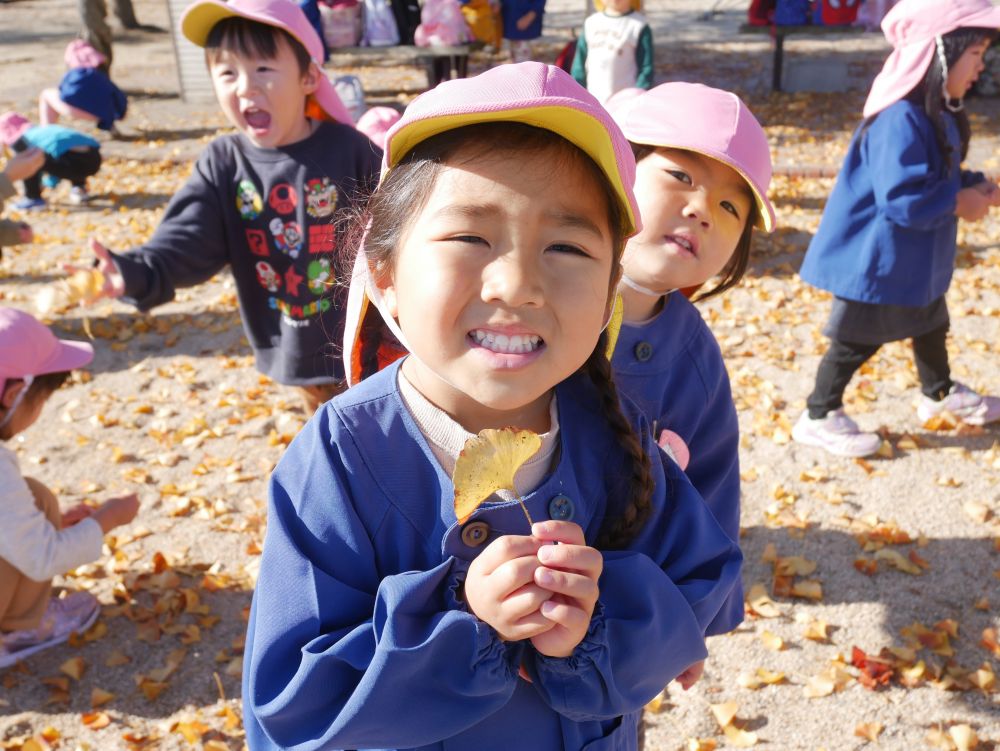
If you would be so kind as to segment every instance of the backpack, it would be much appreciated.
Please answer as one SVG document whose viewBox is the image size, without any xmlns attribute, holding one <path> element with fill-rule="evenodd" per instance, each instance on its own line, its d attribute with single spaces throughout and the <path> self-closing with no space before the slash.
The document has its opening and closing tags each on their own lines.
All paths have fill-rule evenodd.
<svg viewBox="0 0 1000 751">
<path fill-rule="evenodd" d="M 563 48 L 558 55 L 555 61 L 555 65 L 566 72 L 571 74 L 577 46 L 577 39 L 573 37 Z"/>
<path fill-rule="evenodd" d="M 809 25 L 811 18 L 811 4 L 809 0 L 777 0 L 774 16 L 774 23 L 777 25 Z"/>
<path fill-rule="evenodd" d="M 368 46 L 386 46 L 397 45 L 401 42 L 393 10 L 390 0 L 363 0 L 364 6 L 364 32 L 361 45 Z"/>
<path fill-rule="evenodd" d="M 332 0 L 331 2 L 320 3 L 319 7 L 324 41 L 329 49 L 357 46 L 360 40 L 362 32 L 362 8 L 358 0 Z"/>
<path fill-rule="evenodd" d="M 470 41 L 471 33 L 459 6 L 458 0 L 425 0 L 422 12 L 422 22 L 415 32 L 414 41 L 417 46 L 427 47 L 432 46 L 452 46 L 465 43 Z"/>
<path fill-rule="evenodd" d="M 856 21 L 861 0 L 818 0 L 816 4 L 816 17 L 815 22 L 825 25 L 850 25 Z"/>
<path fill-rule="evenodd" d="M 461 4 L 461 12 L 474 38 L 496 49 L 500 48 L 502 44 L 502 23 L 499 6 L 488 0 L 467 0 Z"/>
<path fill-rule="evenodd" d="M 351 116 L 355 124 L 365 111 L 366 107 L 364 90 L 360 79 L 354 75 L 340 75 L 333 80 L 334 89 Z"/>
</svg>

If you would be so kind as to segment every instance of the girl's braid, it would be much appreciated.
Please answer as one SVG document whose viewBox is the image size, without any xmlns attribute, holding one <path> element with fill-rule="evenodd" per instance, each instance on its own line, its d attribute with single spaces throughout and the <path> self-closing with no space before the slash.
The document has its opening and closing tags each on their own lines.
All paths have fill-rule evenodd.
<svg viewBox="0 0 1000 751">
<path fill-rule="evenodd" d="M 614 549 L 624 548 L 638 533 L 649 517 L 654 484 L 649 458 L 644 450 L 636 433 L 622 412 L 617 389 L 612 378 L 612 372 L 605 354 L 607 335 L 602 333 L 597 346 L 583 367 L 600 394 L 602 411 L 625 449 L 631 465 L 630 496 L 627 504 L 620 514 L 610 507 L 598 535 L 597 546 L 601 548 Z"/>
</svg>

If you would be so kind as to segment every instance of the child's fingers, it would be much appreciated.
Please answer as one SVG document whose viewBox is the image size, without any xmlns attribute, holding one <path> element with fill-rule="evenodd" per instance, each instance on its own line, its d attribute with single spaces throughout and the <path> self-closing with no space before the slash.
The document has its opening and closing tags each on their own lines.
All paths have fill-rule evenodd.
<svg viewBox="0 0 1000 751">
<path fill-rule="evenodd" d="M 537 558 L 546 568 L 577 572 L 596 581 L 601 575 L 603 568 L 603 557 L 599 550 L 585 545 L 562 544 L 558 545 L 545 545 L 538 550 Z"/>
<path fill-rule="evenodd" d="M 526 585 L 534 582 L 534 572 L 540 565 L 535 555 L 531 554 L 501 563 L 489 576 L 491 587 L 500 599 L 509 597 L 517 590 Z"/>
<path fill-rule="evenodd" d="M 542 543 L 534 537 L 514 535 L 504 535 L 486 546 L 473 563 L 483 576 L 490 576 L 502 565 L 511 560 L 528 556 L 534 556 Z"/>
<path fill-rule="evenodd" d="M 534 584 L 529 584 L 519 588 L 504 598 L 500 608 L 504 617 L 511 622 L 516 622 L 538 612 L 541 605 L 552 597 L 553 593 Z"/>
<path fill-rule="evenodd" d="M 548 620 L 572 633 L 585 633 L 589 626 L 592 614 L 570 602 L 551 599 L 541 604 L 539 612 Z"/>
<path fill-rule="evenodd" d="M 585 545 L 586 543 L 583 531 L 579 525 L 572 522 L 564 521 L 549 520 L 542 522 L 538 522 L 532 525 L 532 536 L 546 542 L 557 542 L 578 545 Z"/>
<path fill-rule="evenodd" d="M 537 609 L 535 612 L 522 618 L 516 622 L 511 624 L 504 635 L 507 641 L 517 641 L 529 639 L 551 630 L 555 625 L 552 621 L 543 616 Z"/>
<path fill-rule="evenodd" d="M 599 590 L 596 580 L 577 573 L 555 570 L 544 567 L 538 567 L 534 573 L 534 581 L 539 586 L 552 593 L 560 594 L 577 601 L 591 610 L 599 595 Z"/>
</svg>

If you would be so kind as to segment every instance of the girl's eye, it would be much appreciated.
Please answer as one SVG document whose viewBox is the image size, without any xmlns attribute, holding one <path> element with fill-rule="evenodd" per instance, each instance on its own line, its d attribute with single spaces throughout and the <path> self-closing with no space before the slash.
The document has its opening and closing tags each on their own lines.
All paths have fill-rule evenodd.
<svg viewBox="0 0 1000 751">
<path fill-rule="evenodd" d="M 720 205 L 726 211 L 730 213 L 737 218 L 740 218 L 739 210 L 737 209 L 735 205 L 728 201 L 722 201 Z"/>
<path fill-rule="evenodd" d="M 690 176 L 686 173 L 680 170 L 666 170 L 671 176 L 680 181 L 688 185 L 692 184 L 692 180 Z"/>
<path fill-rule="evenodd" d="M 588 253 L 578 246 L 562 243 L 557 243 L 549 246 L 547 249 L 558 253 L 563 253 L 585 257 L 590 257 Z"/>
<path fill-rule="evenodd" d="M 487 241 L 480 237 L 471 235 L 459 235 L 448 238 L 452 242 L 471 244 L 483 244 Z"/>
</svg>

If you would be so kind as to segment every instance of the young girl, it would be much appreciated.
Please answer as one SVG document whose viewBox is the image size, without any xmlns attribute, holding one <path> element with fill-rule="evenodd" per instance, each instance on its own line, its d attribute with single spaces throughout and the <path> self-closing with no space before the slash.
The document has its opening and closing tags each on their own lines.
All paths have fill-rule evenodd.
<svg viewBox="0 0 1000 751">
<path fill-rule="evenodd" d="M 84 632 L 99 615 L 99 603 L 90 593 L 78 591 L 61 598 L 51 596 L 51 581 L 54 576 L 99 558 L 104 534 L 131 521 L 137 513 L 138 501 L 134 494 L 109 500 L 95 509 L 81 505 L 62 513 L 54 494 L 39 481 L 21 475 L 16 453 L 0 445 L 0 544 L 0 669 L 42 649 L 64 641 L 74 632 Z M 89 344 L 58 340 L 51 331 L 28 314 L 12 308 L 0 307 L 0 440 L 6 441 L 32 425 L 38 418 L 45 402 L 69 376 L 69 372 L 90 362 L 94 354 Z"/>
<path fill-rule="evenodd" d="M 620 132 L 594 98 L 554 66 L 524 62 L 441 84 L 412 103 L 388 135 L 382 180 L 361 223 L 368 231 L 355 282 L 412 353 L 324 405 L 289 448 L 272 477 L 267 537 L 248 632 L 243 688 L 250 748 L 477 749 L 634 749 L 641 706 L 683 669 L 704 656 L 703 632 L 739 576 L 740 555 L 678 468 L 622 413 L 607 364 L 605 335 L 624 241 L 636 228 L 633 158 Z M 518 473 L 514 483 L 535 525 L 529 526 L 515 496 L 494 496 L 460 526 L 453 511 L 452 468 L 470 432 L 507 426 L 533 430 L 541 436 L 542 448 Z"/>
<path fill-rule="evenodd" d="M 736 542 L 739 536 L 740 488 L 738 457 L 738 422 L 727 373 L 718 343 L 694 306 L 680 290 L 700 287 L 718 274 L 723 278 L 709 290 L 697 293 L 696 301 L 716 295 L 737 284 L 747 267 L 754 226 L 770 231 L 774 225 L 774 212 L 766 196 L 772 170 L 766 133 L 737 95 L 698 84 L 666 83 L 647 91 L 628 89 L 611 98 L 607 107 L 630 142 L 637 161 L 635 192 L 644 227 L 626 245 L 619 291 L 623 304 L 623 321 L 612 360 L 616 383 L 637 405 L 652 426 L 654 439 L 672 447 L 689 457 L 685 472 L 727 534 Z M 731 630 L 741 622 L 744 610 L 739 586 L 707 633 L 716 634 Z M 701 672 L 697 667 L 680 681 L 686 686 Z"/>
<path fill-rule="evenodd" d="M 108 77 L 106 69 L 107 58 L 84 40 L 76 39 L 67 46 L 64 57 L 67 70 L 58 87 L 44 89 L 39 96 L 39 120 L 42 125 L 55 124 L 62 117 L 94 123 L 102 130 L 114 132 L 114 122 L 125 117 L 127 109 L 127 97 Z"/>
<path fill-rule="evenodd" d="M 945 297 L 954 270 L 958 219 L 977 221 L 1000 202 L 1000 191 L 980 173 L 960 169 L 969 146 L 970 126 L 961 100 L 982 69 L 982 56 L 1000 26 L 1000 11 L 987 0 L 903 0 L 887 14 L 881 26 L 894 49 L 872 87 L 864 109 L 865 120 L 856 133 L 800 272 L 804 280 L 836 295 L 825 332 L 832 344 L 820 362 L 815 387 L 792 433 L 795 440 L 845 457 L 874 454 L 882 440 L 876 433 L 863 432 L 843 411 L 843 394 L 852 376 L 884 343 L 911 338 L 922 394 L 917 411 L 922 422 L 947 410 L 969 424 L 982 425 L 1000 419 L 1000 399 L 980 395 L 951 379 L 946 344 L 949 319 Z"/>
</svg>

